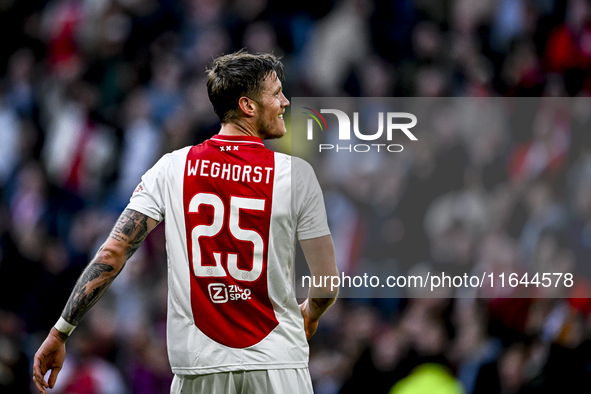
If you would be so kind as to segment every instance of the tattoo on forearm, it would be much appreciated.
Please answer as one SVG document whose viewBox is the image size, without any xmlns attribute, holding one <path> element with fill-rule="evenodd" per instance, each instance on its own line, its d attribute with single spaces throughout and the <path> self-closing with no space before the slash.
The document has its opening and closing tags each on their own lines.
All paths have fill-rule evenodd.
<svg viewBox="0 0 591 394">
<path fill-rule="evenodd" d="M 110 238 L 123 242 L 128 242 L 129 246 L 126 255 L 127 259 L 131 257 L 139 247 L 148 234 L 147 216 L 127 208 L 121 215 L 110 234 Z"/>
<path fill-rule="evenodd" d="M 104 246 L 101 246 L 95 258 L 86 268 L 81 276 L 78 280 L 62 314 L 62 317 L 71 324 L 77 325 L 85 313 L 97 302 L 107 289 L 114 279 L 116 275 L 111 274 L 115 269 L 112 265 L 103 263 L 101 259 L 101 252 Z M 148 234 L 148 217 L 140 213 L 127 208 L 121 215 L 109 236 L 111 238 L 127 244 L 127 249 L 125 253 L 125 260 L 129 259 L 139 247 Z"/>
<path fill-rule="evenodd" d="M 113 271 L 114 267 L 107 264 L 95 262 L 91 262 L 86 268 L 81 276 L 78 280 L 62 314 L 62 317 L 71 324 L 77 325 L 82 317 L 98 300 L 110 285 L 115 276 L 109 276 L 108 279 L 103 278 L 99 285 L 95 287 L 89 284 L 98 279 L 105 273 L 109 273 Z"/>
</svg>

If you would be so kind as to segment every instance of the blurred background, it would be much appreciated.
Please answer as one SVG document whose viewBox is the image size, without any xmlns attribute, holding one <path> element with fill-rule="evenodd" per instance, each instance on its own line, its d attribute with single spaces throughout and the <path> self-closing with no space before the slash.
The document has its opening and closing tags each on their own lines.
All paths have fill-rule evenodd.
<svg viewBox="0 0 591 394">
<path fill-rule="evenodd" d="M 339 0 L 272 2 L 264 0 L 30 0 L 1 0 L 0 30 L 4 38 L 0 51 L 0 393 L 29 393 L 32 356 L 58 317 L 79 274 L 105 238 L 142 175 L 163 153 L 210 138 L 220 127 L 205 93 L 204 70 L 213 57 L 242 48 L 281 55 L 286 68 L 284 89 L 288 98 L 321 96 L 388 97 L 588 96 L 591 91 L 591 2 L 587 0 Z M 358 171 L 353 182 L 321 171 L 318 176 L 331 184 L 324 192 L 334 238 L 347 247 L 338 249 L 340 267 L 354 267 L 384 258 L 374 252 L 396 245 L 397 254 L 387 267 L 471 261 L 486 266 L 531 264 L 572 266 L 573 262 L 591 262 L 591 107 L 585 98 L 567 102 L 568 111 L 544 103 L 512 109 L 521 115 L 500 123 L 486 108 L 475 108 L 470 119 L 455 123 L 444 109 L 434 114 L 433 141 L 393 162 L 381 182 Z M 338 301 L 326 314 L 311 344 L 310 369 L 317 394 L 356 393 L 524 393 L 587 392 L 591 384 L 591 292 L 584 280 L 563 298 L 509 298 L 503 293 L 480 299 L 350 299 Z M 168 393 L 172 377 L 167 361 L 165 341 L 166 267 L 163 226 L 154 230 L 101 301 L 87 314 L 68 343 L 68 357 L 54 393 Z M 474 136 L 470 131 L 484 124 L 491 131 Z M 289 150 L 289 142 L 281 141 L 273 148 Z M 314 162 L 312 152 L 300 152 Z"/>
</svg>

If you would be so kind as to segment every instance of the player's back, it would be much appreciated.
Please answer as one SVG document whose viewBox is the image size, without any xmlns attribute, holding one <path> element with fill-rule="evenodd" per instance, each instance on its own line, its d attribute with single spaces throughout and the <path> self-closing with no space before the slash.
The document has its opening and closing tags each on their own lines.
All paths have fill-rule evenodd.
<svg viewBox="0 0 591 394">
<path fill-rule="evenodd" d="M 259 138 L 217 136 L 198 146 L 188 147 L 164 156 L 144 177 L 129 206 L 158 220 L 165 219 L 169 271 L 168 340 L 169 355 L 173 372 L 180 374 L 210 373 L 219 371 L 305 367 L 309 358 L 301 314 L 293 294 L 292 283 L 297 215 L 292 204 L 292 178 L 291 157 L 267 150 Z M 157 217 L 147 208 L 151 203 L 162 212 L 162 217 Z"/>
</svg>

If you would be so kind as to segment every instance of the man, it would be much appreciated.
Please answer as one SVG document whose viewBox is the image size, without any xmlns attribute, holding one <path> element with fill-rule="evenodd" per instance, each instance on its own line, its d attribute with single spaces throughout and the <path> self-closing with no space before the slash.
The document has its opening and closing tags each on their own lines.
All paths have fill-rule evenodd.
<svg viewBox="0 0 591 394">
<path fill-rule="evenodd" d="M 42 393 L 54 385 L 65 358 L 65 341 L 86 311 L 95 304 L 151 230 L 164 218 L 168 257 L 169 286 L 167 339 L 170 364 L 175 375 L 170 393 L 313 393 L 308 368 L 308 339 L 315 333 L 320 317 L 336 297 L 336 292 L 325 288 L 311 288 L 308 298 L 298 307 L 292 291 L 295 238 L 299 239 L 312 275 L 337 275 L 333 244 L 328 229 L 321 190 L 311 167 L 301 160 L 267 150 L 261 140 L 282 137 L 286 132 L 283 115 L 289 103 L 282 91 L 283 66 L 272 54 L 253 55 L 241 51 L 215 59 L 208 73 L 208 95 L 221 122 L 220 133 L 201 145 L 184 148 L 164 156 L 145 174 L 108 238 L 81 275 L 59 320 L 35 355 L 33 380 Z M 47 382 L 44 376 L 50 369 L 51 373 Z"/>
</svg>

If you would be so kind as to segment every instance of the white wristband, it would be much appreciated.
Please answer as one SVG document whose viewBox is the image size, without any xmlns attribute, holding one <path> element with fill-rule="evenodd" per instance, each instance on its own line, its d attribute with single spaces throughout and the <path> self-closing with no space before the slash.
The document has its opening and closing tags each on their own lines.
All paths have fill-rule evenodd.
<svg viewBox="0 0 591 394">
<path fill-rule="evenodd" d="M 61 316 L 54 326 L 58 331 L 69 336 L 76 327 L 76 326 L 73 325 L 69 323 L 64 319 Z"/>
</svg>

